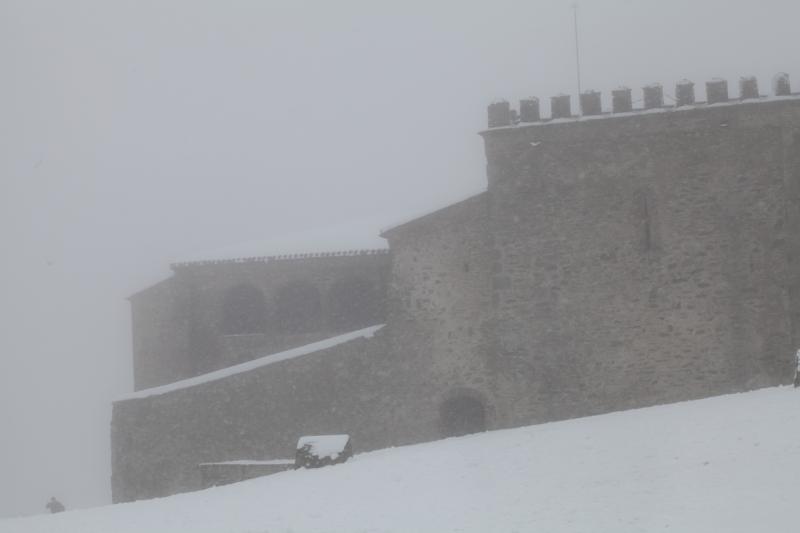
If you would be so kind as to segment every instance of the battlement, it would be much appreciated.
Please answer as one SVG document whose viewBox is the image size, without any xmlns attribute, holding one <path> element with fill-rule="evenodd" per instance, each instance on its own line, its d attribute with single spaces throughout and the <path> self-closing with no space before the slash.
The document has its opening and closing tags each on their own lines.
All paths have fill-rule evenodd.
<svg viewBox="0 0 800 533">
<path fill-rule="evenodd" d="M 367 256 L 368 255 L 388 255 L 389 249 L 366 249 L 364 250 L 347 250 L 332 252 L 306 253 L 251 257 L 192 261 L 172 263 L 170 267 L 173 271 L 182 268 L 200 266 L 218 265 L 240 263 L 264 263 L 268 262 L 339 257 Z"/>
<path fill-rule="evenodd" d="M 757 79 L 744 76 L 730 94 L 726 80 L 713 79 L 697 103 L 693 81 L 615 88 L 610 96 L 588 90 L 574 103 L 567 94 L 552 98 L 550 118 L 540 116 L 540 98 L 523 98 L 517 113 L 506 100 L 489 106 L 489 129 L 483 132 L 488 188 L 482 193 L 366 238 L 363 225 L 250 243 L 173 262 L 174 276 L 131 299 L 135 393 L 114 404 L 112 428 L 113 501 L 127 501 L 201 488 L 200 463 L 287 456 L 300 435 L 349 433 L 362 450 L 642 407 L 791 383 L 800 339 L 800 234 L 800 95 L 792 95 L 787 74 L 776 76 L 770 97 L 761 96 Z"/>
<path fill-rule="evenodd" d="M 566 93 L 551 97 L 551 110 L 549 118 L 544 118 L 541 113 L 539 97 L 530 97 L 520 100 L 518 113 L 506 100 L 498 100 L 488 106 L 488 125 L 489 129 L 550 122 L 568 119 L 575 120 L 586 117 L 598 117 L 637 113 L 656 112 L 744 102 L 750 103 L 785 97 L 800 96 L 800 93 L 792 93 L 789 75 L 785 73 L 777 73 L 772 80 L 772 97 L 759 94 L 758 79 L 753 76 L 740 77 L 738 98 L 730 98 L 727 79 L 715 78 L 706 83 L 707 102 L 698 102 L 695 98 L 695 84 L 689 80 L 680 80 L 675 85 L 674 94 L 666 94 L 663 87 L 659 82 L 642 87 L 642 98 L 634 103 L 631 89 L 624 86 L 611 91 L 611 111 L 603 111 L 601 92 L 591 90 L 582 92 L 579 100 L 580 114 L 574 115 L 571 108 L 572 97 Z M 673 102 L 669 104 L 665 104 L 665 97 Z M 633 107 L 636 102 L 641 107 Z"/>
</svg>

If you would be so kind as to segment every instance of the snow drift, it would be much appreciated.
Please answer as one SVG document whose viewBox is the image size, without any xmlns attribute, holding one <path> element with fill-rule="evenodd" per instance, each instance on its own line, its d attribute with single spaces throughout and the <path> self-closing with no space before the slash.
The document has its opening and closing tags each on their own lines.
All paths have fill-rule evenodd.
<svg viewBox="0 0 800 533">
<path fill-rule="evenodd" d="M 230 533 L 395 532 L 648 532 L 652 531 L 701 532 L 789 532 L 797 529 L 797 483 L 800 478 L 800 391 L 784 387 L 522 428 L 498 431 L 358 455 L 346 464 L 315 470 L 289 471 L 232 485 L 160 499 L 38 517 L 0 521 L 1 533 L 221 532 Z"/>
</svg>

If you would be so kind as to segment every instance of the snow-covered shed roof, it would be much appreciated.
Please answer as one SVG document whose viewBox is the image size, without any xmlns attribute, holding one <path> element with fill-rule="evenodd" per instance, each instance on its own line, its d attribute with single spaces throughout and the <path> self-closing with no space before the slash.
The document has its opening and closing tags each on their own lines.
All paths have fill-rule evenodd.
<svg viewBox="0 0 800 533">
<path fill-rule="evenodd" d="M 304 436 L 299 439 L 297 445 L 298 451 L 307 447 L 308 453 L 320 459 L 325 458 L 337 459 L 344 452 L 347 445 L 350 440 L 350 436 L 346 434 L 334 435 Z"/>
<path fill-rule="evenodd" d="M 292 465 L 295 463 L 295 459 L 276 459 L 272 460 L 238 460 L 215 462 L 208 462 L 200 463 L 199 466 L 269 466 Z"/>
</svg>

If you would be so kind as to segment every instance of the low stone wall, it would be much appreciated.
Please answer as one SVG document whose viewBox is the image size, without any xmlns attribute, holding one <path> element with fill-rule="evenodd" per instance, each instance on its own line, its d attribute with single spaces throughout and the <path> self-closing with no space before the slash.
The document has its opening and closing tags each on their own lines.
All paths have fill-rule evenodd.
<svg viewBox="0 0 800 533">
<path fill-rule="evenodd" d="M 407 398 L 419 388 L 401 386 L 408 380 L 401 369 L 388 371 L 393 365 L 387 354 L 384 336 L 379 332 L 375 337 L 358 339 L 292 359 L 281 361 L 212 381 L 155 395 L 118 401 L 113 405 L 112 438 L 112 490 L 114 503 L 156 497 L 202 488 L 202 481 L 198 464 L 256 458 L 292 457 L 300 435 L 346 433 L 352 436 L 355 450 L 362 451 L 403 443 L 435 438 L 433 414 L 414 416 L 393 416 L 416 408 L 423 398 Z"/>
</svg>

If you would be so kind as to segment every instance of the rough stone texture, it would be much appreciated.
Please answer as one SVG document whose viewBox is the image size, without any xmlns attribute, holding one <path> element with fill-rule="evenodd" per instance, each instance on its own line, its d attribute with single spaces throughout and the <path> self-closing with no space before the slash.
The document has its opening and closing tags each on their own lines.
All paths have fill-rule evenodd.
<svg viewBox="0 0 800 533">
<path fill-rule="evenodd" d="M 742 77 L 739 82 L 740 88 L 740 99 L 754 99 L 760 97 L 757 78 L 752 76 L 748 76 L 746 77 Z"/>
<path fill-rule="evenodd" d="M 535 97 L 531 97 L 520 100 L 520 122 L 536 122 L 541 120 L 539 99 Z"/>
<path fill-rule="evenodd" d="M 427 435 L 433 438 L 446 436 L 438 411 L 441 405 L 450 398 L 464 395 L 478 397 L 490 410 L 492 403 L 491 360 L 486 338 L 491 302 L 491 271 L 488 214 L 485 194 L 481 194 L 384 233 L 393 251 L 391 282 L 389 287 L 388 326 L 386 334 L 389 338 L 394 360 L 405 368 L 405 373 L 414 376 L 427 405 L 422 410 L 429 420 L 437 420 L 435 427 L 428 427 Z"/>
<path fill-rule="evenodd" d="M 571 99 L 570 95 L 559 95 L 551 97 L 551 118 L 555 119 L 560 118 L 567 118 L 572 116 L 571 107 Z"/>
<path fill-rule="evenodd" d="M 207 372 L 271 353 L 298 346 L 385 321 L 385 295 L 390 259 L 383 251 L 369 254 L 258 261 L 200 263 L 174 267 L 173 277 L 131 297 L 133 328 L 135 390 L 148 388 Z M 291 311 L 291 292 L 305 294 L 304 289 L 318 298 L 318 312 L 311 314 Z M 254 301 L 243 300 L 241 311 L 225 296 L 243 288 L 246 299 L 249 290 Z M 252 317 L 257 310 L 261 318 L 249 324 L 230 324 L 241 318 L 237 313 Z"/>
<path fill-rule="evenodd" d="M 178 288 L 174 277 L 163 281 L 130 297 L 132 322 L 132 343 L 134 358 L 134 381 L 136 389 L 176 381 L 192 374 L 193 370 L 188 356 L 189 346 L 190 310 L 186 294 Z"/>
<path fill-rule="evenodd" d="M 349 433 L 358 451 L 429 440 L 466 431 L 502 428 L 706 396 L 792 382 L 800 328 L 800 99 L 787 99 L 521 125 L 484 131 L 489 185 L 487 192 L 384 232 L 393 253 L 381 256 L 178 269 L 172 279 L 134 296 L 134 328 L 148 333 L 136 336 L 137 378 L 156 384 L 177 379 L 190 365 L 194 372 L 232 363 L 204 355 L 218 351 L 219 300 L 227 288 L 248 281 L 269 296 L 301 276 L 328 294 L 335 279 L 356 272 L 388 290 L 384 314 L 387 326 L 376 336 L 201 385 L 148 398 L 116 402 L 111 429 L 114 501 L 160 496 L 199 487 L 198 463 L 289 456 L 300 434 Z M 252 351 L 272 330 L 237 336 L 232 353 Z M 269 341 L 281 348 L 337 332 L 320 326 L 294 338 Z M 172 353 L 173 346 L 203 362 L 190 364 Z M 196 328 L 209 330 L 204 344 L 191 341 Z M 270 323 L 282 323 L 279 314 L 269 310 Z"/>
<path fill-rule="evenodd" d="M 728 93 L 728 83 L 726 80 L 718 79 L 706 82 L 707 99 L 709 104 L 713 104 L 723 102 L 727 102 L 729 98 Z"/>
<path fill-rule="evenodd" d="M 509 126 L 512 122 L 512 118 L 510 104 L 504 100 L 499 102 L 494 102 L 488 106 L 488 127 Z"/>
<path fill-rule="evenodd" d="M 363 451 L 415 440 L 416 426 L 425 422 L 422 418 L 408 418 L 399 430 L 390 413 L 405 402 L 398 388 L 388 381 L 403 378 L 397 375 L 389 376 L 379 368 L 386 365 L 385 341 L 379 334 L 370 339 L 359 339 L 324 350 L 206 383 L 150 397 L 116 402 L 113 407 L 112 440 L 112 494 L 115 502 L 158 497 L 203 487 L 198 464 L 244 459 L 265 459 L 294 456 L 297 439 L 306 434 L 346 432 L 352 436 L 358 450 Z M 397 438 L 400 430 L 406 438 Z"/>
<path fill-rule="evenodd" d="M 631 112 L 633 108 L 632 105 L 632 90 L 626 87 L 622 87 L 612 91 L 612 109 L 614 113 Z"/>
<path fill-rule="evenodd" d="M 600 92 L 596 91 L 588 91 L 580 94 L 580 101 L 581 111 L 584 116 L 598 115 L 602 114 L 602 96 Z"/>
<path fill-rule="evenodd" d="M 688 80 L 682 80 L 676 84 L 675 92 L 676 94 L 676 106 L 681 107 L 679 106 L 694 105 L 695 103 L 695 88 L 694 83 Z"/>
<path fill-rule="evenodd" d="M 798 344 L 798 221 L 800 163 L 800 101 L 728 106 L 591 121 L 489 131 L 485 133 L 493 246 L 495 337 L 493 352 L 502 378 L 496 390 L 498 425 L 513 425 L 699 397 L 788 382 L 791 374 L 791 358 Z"/>
<path fill-rule="evenodd" d="M 664 106 L 663 91 L 663 87 L 659 84 L 653 84 L 644 87 L 643 91 L 644 109 L 652 109 L 662 107 Z"/>
<path fill-rule="evenodd" d="M 791 95 L 791 89 L 790 78 L 787 73 L 779 73 L 773 77 L 772 83 L 773 87 L 773 92 L 775 96 L 787 96 Z"/>
</svg>

